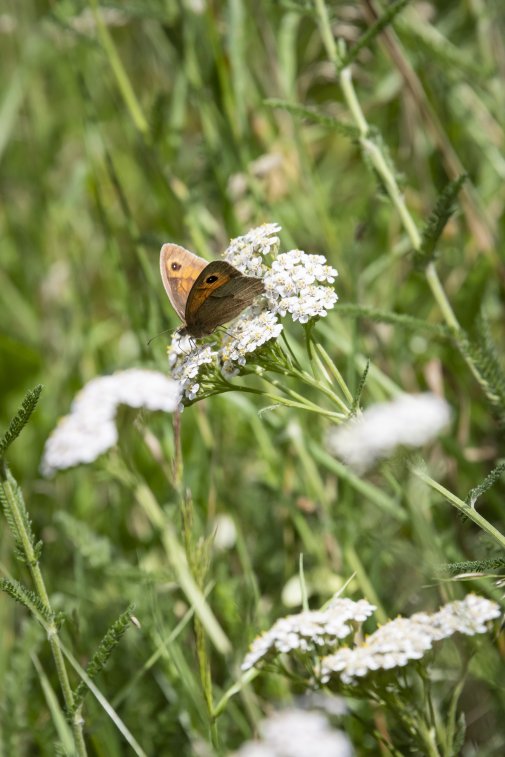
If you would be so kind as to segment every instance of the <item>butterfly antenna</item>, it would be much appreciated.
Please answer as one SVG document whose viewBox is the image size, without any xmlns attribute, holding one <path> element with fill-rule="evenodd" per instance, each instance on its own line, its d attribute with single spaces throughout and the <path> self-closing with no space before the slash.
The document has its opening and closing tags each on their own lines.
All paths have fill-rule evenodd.
<svg viewBox="0 0 505 757">
<path fill-rule="evenodd" d="M 148 346 L 156 339 L 164 334 L 168 333 L 173 334 L 178 329 L 168 329 L 159 333 L 148 340 L 147 345 Z"/>
</svg>

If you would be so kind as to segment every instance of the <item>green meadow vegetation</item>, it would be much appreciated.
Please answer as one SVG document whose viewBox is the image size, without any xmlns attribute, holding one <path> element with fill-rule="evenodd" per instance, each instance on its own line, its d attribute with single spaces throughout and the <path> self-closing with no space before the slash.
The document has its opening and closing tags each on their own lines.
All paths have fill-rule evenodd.
<svg viewBox="0 0 505 757">
<path fill-rule="evenodd" d="M 370 602 L 377 610 L 358 633 L 358 641 L 391 618 L 432 612 L 473 592 L 502 606 L 505 559 L 505 121 L 505 22 L 500 0 L 410 2 L 378 0 L 124 0 L 3 0 L 0 11 L 0 294 L 0 757 L 31 755 L 227 755 L 259 735 L 263 719 L 288 707 L 325 712 L 332 726 L 346 733 L 356 755 L 498 756 L 505 752 L 503 639 L 498 616 L 476 635 L 455 634 L 413 664 L 350 681 L 321 682 L 315 650 L 273 658 L 260 669 L 240 669 L 251 642 L 281 617 L 321 608 L 334 596 Z M 233 239 L 265 223 L 279 223 L 280 249 L 322 255 L 338 271 L 336 307 L 304 324 L 283 316 L 283 337 L 249 357 L 241 376 L 213 384 L 175 413 L 120 406 L 117 443 L 97 460 L 44 477 L 40 467 L 46 441 L 80 389 L 94 378 L 137 367 L 170 375 L 167 346 L 178 323 L 159 274 L 159 247 L 173 241 L 209 260 L 219 257 Z M 451 410 L 451 422 L 426 445 L 402 448 L 363 471 L 331 453 L 330 429 L 400 395 L 427 392 L 443 397 Z M 295 757 L 287 747 L 277 757 Z"/>
</svg>

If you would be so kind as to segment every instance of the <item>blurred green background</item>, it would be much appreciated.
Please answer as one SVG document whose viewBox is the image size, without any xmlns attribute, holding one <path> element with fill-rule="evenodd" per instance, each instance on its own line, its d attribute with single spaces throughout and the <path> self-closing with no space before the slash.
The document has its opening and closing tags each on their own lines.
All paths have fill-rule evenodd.
<svg viewBox="0 0 505 757">
<path fill-rule="evenodd" d="M 322 113 L 351 122 L 309 2 L 170 0 L 100 4 L 100 24 L 93 3 L 3 0 L 0 11 L 0 294 L 0 428 L 4 428 L 28 389 L 41 382 L 45 388 L 34 418 L 10 453 L 10 463 L 23 489 L 36 532 L 44 538 L 43 568 L 55 603 L 68 614 L 63 633 L 83 663 L 117 614 L 133 599 L 144 631 L 129 633 L 99 683 L 141 743 L 147 754 L 191 754 L 208 735 L 190 625 L 166 648 L 163 643 L 187 609 L 157 535 L 133 496 L 137 482 L 146 483 L 179 530 L 179 509 L 171 481 L 172 428 L 170 416 L 123 413 L 120 449 L 103 462 L 44 481 L 37 473 L 44 442 L 78 390 L 90 378 L 134 365 L 167 371 L 165 336 L 146 346 L 149 338 L 177 324 L 159 279 L 158 258 L 161 243 L 175 241 L 210 259 L 224 250 L 230 238 L 268 220 L 282 224 L 282 248 L 325 254 L 340 274 L 336 285 L 341 304 L 361 304 L 441 324 L 441 315 L 421 271 L 416 269 L 400 222 L 354 142 L 334 130 L 265 104 L 270 97 L 318 107 Z M 355 570 L 363 572 L 389 616 L 434 607 L 460 590 L 435 584 L 438 563 L 493 556 L 493 546 L 443 502 L 421 490 L 399 469 L 391 476 L 375 473 L 370 482 L 408 517 L 396 518 L 335 472 L 324 450 L 325 421 L 283 410 L 257 415 L 262 403 L 231 393 L 184 410 L 182 435 L 185 481 L 193 496 L 195 538 L 212 534 L 217 513 L 235 518 L 238 540 L 229 553 L 214 550 L 209 574 L 210 602 L 234 645 L 231 659 L 212 658 L 216 700 L 238 675 L 237 667 L 251 638 L 286 609 L 279 598 L 302 553 L 315 607 Z M 355 86 L 368 121 L 380 130 L 400 175 L 408 206 L 421 226 L 443 187 L 464 170 L 470 177 L 442 240 L 437 268 L 461 325 L 473 333 L 479 313 L 485 313 L 494 342 L 503 353 L 505 277 L 503 254 L 505 65 L 502 2 L 467 2 L 411 2 L 388 33 L 360 52 L 354 70 Z M 428 453 L 434 476 L 463 499 L 503 455 L 503 433 L 482 391 L 454 346 L 425 332 L 340 314 L 338 304 L 316 333 L 354 390 L 366 357 L 403 391 L 441 390 L 455 410 L 452 431 Z M 0 677 L 27 685 L 4 695 L 3 712 L 11 714 L 27 692 L 21 747 L 28 753 L 51 753 L 53 728 L 24 652 L 34 644 L 23 610 L 0 596 Z M 470 715 L 469 754 L 500 754 L 505 742 L 496 717 L 505 703 L 494 651 L 486 647 L 475 666 L 472 693 L 463 698 Z M 266 703 L 289 696 L 287 684 L 273 677 L 230 705 L 219 722 L 224 743 L 229 749 L 247 736 Z M 353 46 L 385 3 L 330 2 L 328 8 L 335 36 Z M 88 712 L 90 754 L 127 754 L 120 735 L 93 701 Z M 503 521 L 503 480 L 486 496 L 485 515 L 490 521 Z M 0 529 L 0 561 L 3 573 L 18 575 L 10 537 Z M 163 466 L 150 455 L 141 435 L 147 426 L 161 443 Z M 362 404 L 389 396 L 384 383 L 371 376 Z M 354 736 L 364 754 L 375 754 L 376 745 L 356 723 Z M 126 688 L 154 650 L 160 650 L 157 663 Z M 39 639 L 39 650 L 50 675 L 50 657 Z M 291 336 L 303 346 L 303 331 L 293 326 Z M 365 580 L 353 586 L 358 598 L 364 593 Z"/>
</svg>

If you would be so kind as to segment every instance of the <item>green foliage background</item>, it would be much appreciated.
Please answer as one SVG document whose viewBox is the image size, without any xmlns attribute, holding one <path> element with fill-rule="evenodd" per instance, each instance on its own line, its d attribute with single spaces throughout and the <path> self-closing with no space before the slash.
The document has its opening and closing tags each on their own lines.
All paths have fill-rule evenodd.
<svg viewBox="0 0 505 757">
<path fill-rule="evenodd" d="M 430 325 L 444 322 L 395 212 L 353 140 L 331 128 L 264 103 L 270 97 L 317 107 L 320 112 L 352 124 L 309 2 L 151 0 L 101 5 L 107 31 L 97 29 L 90 3 L 4 0 L 0 22 L 0 197 L 0 421 L 4 429 L 27 390 L 40 382 L 45 386 L 36 414 L 10 452 L 11 468 L 22 487 L 35 530 L 44 539 L 43 570 L 55 608 L 66 613 L 63 637 L 83 665 L 109 626 L 132 600 L 142 628 L 129 630 L 96 683 L 149 755 L 191 754 L 210 734 L 190 621 L 173 634 L 188 608 L 159 535 L 138 502 L 138 486 L 146 486 L 181 534 L 180 504 L 171 473 L 173 438 L 171 417 L 123 412 L 120 448 L 100 463 L 44 480 L 37 473 L 44 442 L 80 387 L 92 377 L 135 365 L 167 371 L 164 337 L 147 347 L 148 338 L 176 324 L 157 271 L 160 244 L 173 240 L 210 259 L 220 253 L 231 238 L 266 220 L 281 223 L 283 247 L 325 254 L 340 274 L 336 285 L 341 304 L 317 328 L 317 336 L 355 391 L 367 357 L 373 366 L 361 404 L 389 398 L 390 382 L 407 392 L 441 389 L 455 411 L 451 431 L 427 451 L 432 476 L 463 499 L 504 456 L 502 402 L 491 404 L 452 340 L 431 334 Z M 211 536 L 217 515 L 228 514 L 235 520 L 238 538 L 230 552 L 213 549 L 206 581 L 210 603 L 234 648 L 226 658 L 210 648 L 214 702 L 238 679 L 241 660 L 250 640 L 278 616 L 295 610 L 283 604 L 283 588 L 297 572 L 302 551 L 311 606 L 317 607 L 356 570 L 349 594 L 379 601 L 387 617 L 430 609 L 464 592 L 460 584 L 439 583 L 437 567 L 451 561 L 482 560 L 498 554 L 491 541 L 438 496 L 409 478 L 400 462 L 370 476 L 365 489 L 336 467 L 323 448 L 327 421 L 285 409 L 257 414 L 263 403 L 237 392 L 186 409 L 182 417 L 184 483 L 193 499 L 192 539 Z M 464 170 L 470 175 L 440 242 L 437 267 L 452 307 L 476 348 L 484 342 L 477 320 L 483 315 L 497 350 L 496 383 L 503 380 L 505 269 L 503 256 L 505 64 L 501 3 L 412 3 L 388 33 L 360 51 L 354 70 L 355 87 L 368 121 L 379 129 L 400 174 L 407 204 L 421 228 L 445 185 Z M 54 728 L 30 654 L 34 652 L 56 689 L 47 644 L 26 611 L 3 594 L 0 601 L 3 754 L 54 754 Z M 503 754 L 503 670 L 491 641 L 466 644 L 475 652 L 462 702 L 468 721 L 467 754 Z M 262 711 L 293 694 L 286 682 L 272 675 L 230 701 L 216 725 L 223 750 L 231 749 L 251 734 Z M 129 754 L 122 737 L 91 696 L 85 714 L 90 754 Z M 374 3 L 328 3 L 333 32 L 351 46 L 367 28 Z M 413 316 L 428 325 L 412 327 L 360 317 L 344 308 L 352 304 Z M 503 477 L 478 504 L 486 518 L 499 528 L 503 522 Z M 0 574 L 19 578 L 25 569 L 15 559 L 8 531 L 0 529 Z M 377 742 L 351 717 L 349 727 L 360 754 L 376 754 Z M 161 463 L 150 454 L 142 436 L 147 427 L 161 445 Z M 466 588 L 500 597 L 492 582 L 478 580 Z M 460 663 L 454 650 L 446 659 L 456 680 Z M 292 327 L 291 336 L 303 346 L 303 329 Z"/>
</svg>

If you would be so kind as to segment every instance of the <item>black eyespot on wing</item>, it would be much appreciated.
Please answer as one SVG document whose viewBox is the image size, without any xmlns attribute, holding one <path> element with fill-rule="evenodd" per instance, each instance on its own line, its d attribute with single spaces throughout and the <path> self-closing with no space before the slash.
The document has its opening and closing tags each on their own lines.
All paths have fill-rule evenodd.
<svg viewBox="0 0 505 757">
<path fill-rule="evenodd" d="M 174 262 L 171 264 L 171 268 L 173 271 L 177 271 L 180 270 L 181 266 L 181 264 L 176 262 Z"/>
<path fill-rule="evenodd" d="M 212 276 L 208 276 L 205 281 L 209 284 L 213 283 L 218 280 L 218 276 L 214 275 L 210 275 Z"/>
</svg>

